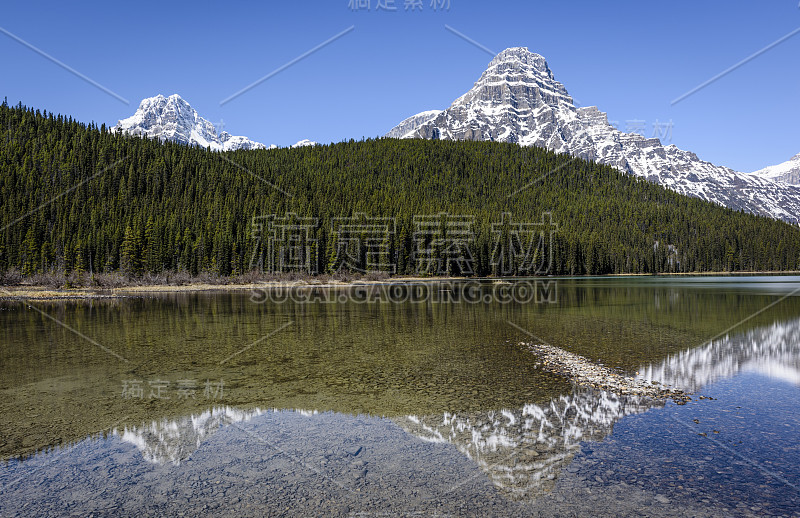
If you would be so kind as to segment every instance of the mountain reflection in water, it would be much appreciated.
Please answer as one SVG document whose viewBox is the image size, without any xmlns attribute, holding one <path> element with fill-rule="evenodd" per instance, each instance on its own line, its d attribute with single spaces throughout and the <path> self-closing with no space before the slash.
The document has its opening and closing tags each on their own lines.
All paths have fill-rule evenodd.
<svg viewBox="0 0 800 518">
<path fill-rule="evenodd" d="M 164 419 L 140 426 L 126 427 L 121 430 L 113 429 L 113 434 L 119 436 L 122 441 L 132 444 L 140 450 L 144 459 L 150 462 L 161 464 L 170 463 L 178 465 L 199 448 L 202 442 L 224 425 L 246 421 L 266 412 L 260 409 L 248 410 L 240 410 L 228 407 L 215 407 L 199 414 L 187 416 L 172 420 Z"/>
<path fill-rule="evenodd" d="M 659 363 L 645 366 L 638 370 L 641 378 L 655 381 L 691 392 L 695 392 L 713 382 L 732 377 L 741 372 L 755 372 L 771 378 L 779 379 L 800 386 L 800 318 L 755 329 L 733 336 L 727 335 L 702 346 L 671 355 Z"/>
<path fill-rule="evenodd" d="M 572 394 L 554 399 L 547 405 L 526 405 L 520 409 L 493 411 L 471 415 L 413 416 L 394 420 L 406 431 L 426 441 L 451 443 L 462 453 L 475 462 L 490 478 L 495 485 L 515 499 L 528 499 L 552 488 L 562 468 L 570 462 L 584 441 L 601 441 L 612 432 L 614 423 L 626 415 L 644 412 L 654 406 L 663 407 L 664 403 L 636 396 L 620 396 L 604 391 L 577 390 Z"/>
<path fill-rule="evenodd" d="M 406 432 L 426 442 L 451 444 L 480 468 L 497 488 L 515 500 L 527 500 L 551 490 L 562 469 L 571 462 L 583 442 L 601 441 L 612 433 L 614 424 L 626 416 L 665 406 L 664 402 L 636 396 L 620 396 L 612 393 L 575 387 L 571 393 L 556 397 L 544 404 L 527 404 L 521 407 L 459 414 L 446 412 L 442 414 L 420 416 L 410 415 L 390 419 Z M 638 372 L 642 378 L 697 392 L 708 384 L 740 373 L 752 371 L 800 385 L 800 318 L 755 329 L 739 335 L 722 337 L 705 345 L 669 356 L 661 362 L 641 367 Z M 174 420 L 162 420 L 116 432 L 122 440 L 136 445 L 149 462 L 176 464 L 188 458 L 202 443 L 221 426 L 253 419 L 267 412 L 259 409 L 245 411 L 224 407 Z M 293 410 L 314 419 L 325 419 L 326 413 L 304 410 Z"/>
</svg>

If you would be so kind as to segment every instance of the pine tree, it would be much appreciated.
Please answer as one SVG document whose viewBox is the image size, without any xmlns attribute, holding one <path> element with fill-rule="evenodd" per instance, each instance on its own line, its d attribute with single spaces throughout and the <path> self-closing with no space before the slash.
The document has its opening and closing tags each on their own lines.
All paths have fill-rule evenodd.
<svg viewBox="0 0 800 518">
<path fill-rule="evenodd" d="M 147 220 L 145 227 L 144 240 L 144 262 L 145 270 L 152 273 L 156 273 L 160 272 L 162 268 L 160 256 L 160 242 L 155 227 L 154 219 L 151 215 Z"/>
<path fill-rule="evenodd" d="M 121 248 L 121 252 L 120 263 L 122 271 L 127 274 L 137 276 L 142 273 L 141 246 L 139 235 L 130 225 L 126 226 Z"/>
</svg>

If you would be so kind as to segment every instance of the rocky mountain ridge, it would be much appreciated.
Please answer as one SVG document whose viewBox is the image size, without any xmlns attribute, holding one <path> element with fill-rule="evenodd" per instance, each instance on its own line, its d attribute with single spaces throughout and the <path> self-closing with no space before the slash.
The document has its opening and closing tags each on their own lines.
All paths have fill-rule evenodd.
<svg viewBox="0 0 800 518">
<path fill-rule="evenodd" d="M 607 115 L 596 107 L 577 107 L 564 86 L 556 80 L 544 57 L 523 47 L 505 49 L 494 58 L 471 89 L 452 103 L 450 107 L 412 128 L 414 123 L 424 119 L 426 112 L 407 119 L 387 133 L 388 137 L 460 140 L 488 140 L 515 143 L 524 146 L 538 146 L 605 164 L 631 174 L 644 177 L 679 193 L 696 197 L 732 208 L 796 223 L 800 222 L 800 188 L 777 182 L 763 176 L 739 172 L 701 160 L 697 155 L 673 145 L 664 146 L 659 139 L 620 131 L 608 122 Z"/>
</svg>

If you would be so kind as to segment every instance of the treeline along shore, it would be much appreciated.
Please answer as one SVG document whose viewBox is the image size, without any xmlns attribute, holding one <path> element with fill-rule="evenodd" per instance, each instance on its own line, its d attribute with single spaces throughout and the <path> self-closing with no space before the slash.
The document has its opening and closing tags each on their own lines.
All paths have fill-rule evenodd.
<svg viewBox="0 0 800 518">
<path fill-rule="evenodd" d="M 377 139 L 291 149 L 255 150 L 220 153 L 179 144 L 111 133 L 107 128 L 42 111 L 3 103 L 0 109 L 0 284 L 64 279 L 70 285 L 136 282 L 149 278 L 166 285 L 178 277 L 224 279 L 223 284 L 247 275 L 323 275 L 480 276 L 649 274 L 707 272 L 784 271 L 800 269 L 800 230 L 784 222 L 744 213 L 676 193 L 611 168 L 538 148 L 504 143 Z"/>
</svg>

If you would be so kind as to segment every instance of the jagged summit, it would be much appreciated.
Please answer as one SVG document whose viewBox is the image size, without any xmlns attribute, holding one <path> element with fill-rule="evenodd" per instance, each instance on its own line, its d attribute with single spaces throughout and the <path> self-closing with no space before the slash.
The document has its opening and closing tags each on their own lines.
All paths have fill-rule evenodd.
<svg viewBox="0 0 800 518">
<path fill-rule="evenodd" d="M 534 61 L 538 63 L 542 63 L 546 61 L 543 55 L 532 52 L 525 46 L 518 47 L 510 47 L 502 51 L 495 56 L 490 63 L 490 66 L 495 63 L 505 61 L 518 60 L 526 63 L 530 63 Z"/>
<path fill-rule="evenodd" d="M 606 114 L 595 107 L 576 107 L 565 86 L 556 80 L 544 57 L 523 47 L 513 47 L 505 50 L 494 57 L 471 89 L 458 98 L 444 111 L 408 130 L 407 119 L 390 131 L 388 135 L 410 138 L 461 140 L 489 140 L 514 143 L 524 146 L 537 146 L 605 164 L 634 175 L 640 176 L 680 193 L 697 197 L 735 209 L 794 222 L 800 221 L 800 188 L 773 181 L 760 175 L 745 174 L 700 160 L 695 154 L 672 145 L 664 146 L 658 138 L 647 138 L 638 134 L 621 132 L 609 124 Z"/>
<path fill-rule="evenodd" d="M 188 145 L 195 145 L 217 151 L 225 151 L 241 149 L 265 149 L 264 145 L 242 136 L 233 136 L 224 131 L 218 134 L 214 124 L 200 116 L 196 110 L 176 93 L 167 97 L 161 94 L 142 100 L 136 112 L 130 117 L 120 120 L 111 130 L 136 135 L 140 135 L 173 141 Z"/>
<path fill-rule="evenodd" d="M 502 65 L 507 65 L 521 69 L 529 69 L 545 75 L 552 79 L 552 73 L 544 56 L 529 51 L 527 47 L 513 47 L 505 50 L 496 55 L 489 64 L 487 70 L 484 74 L 493 68 Z"/>
</svg>

